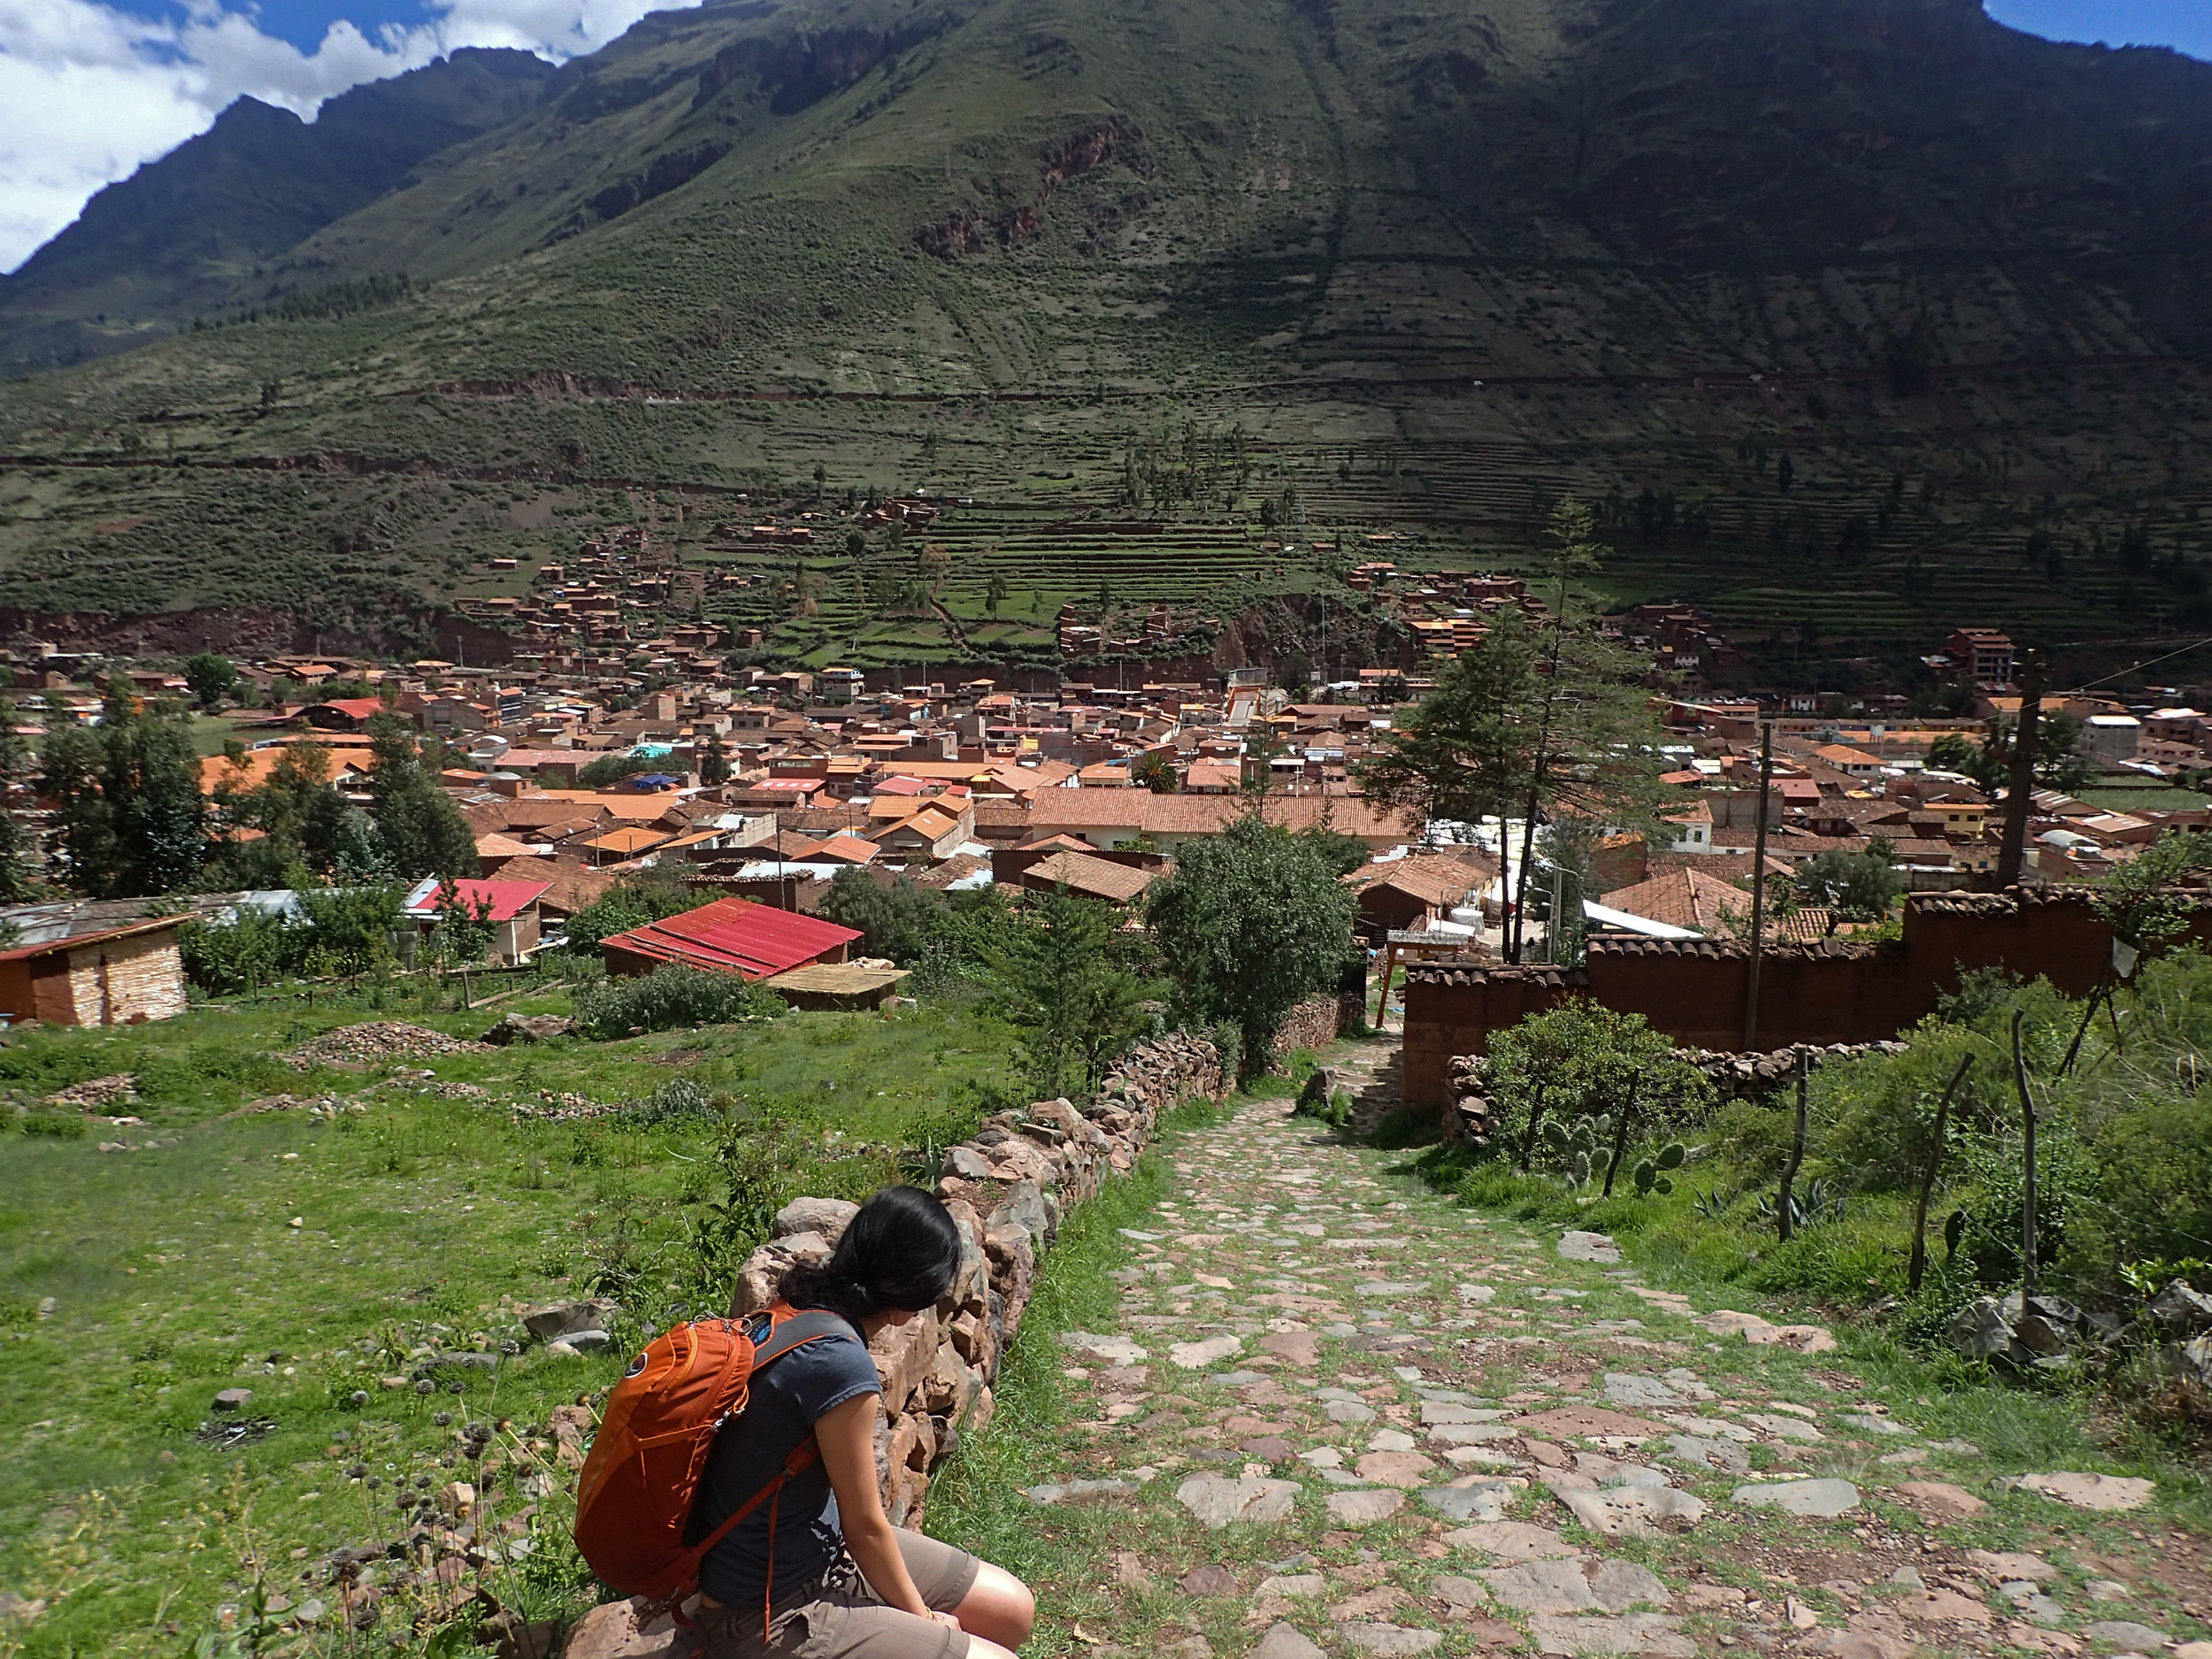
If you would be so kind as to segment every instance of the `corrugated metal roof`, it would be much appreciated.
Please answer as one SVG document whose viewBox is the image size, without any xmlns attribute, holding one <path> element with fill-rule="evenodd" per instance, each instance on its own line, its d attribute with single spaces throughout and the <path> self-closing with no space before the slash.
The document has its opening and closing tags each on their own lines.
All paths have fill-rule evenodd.
<svg viewBox="0 0 2212 1659">
<path fill-rule="evenodd" d="M 603 940 L 603 947 L 625 950 L 656 960 L 762 979 L 809 964 L 862 937 L 859 932 L 803 915 L 738 899 L 726 899 Z"/>
<path fill-rule="evenodd" d="M 488 901 L 491 909 L 485 919 L 495 921 L 512 920 L 550 889 L 550 882 L 527 880 L 463 879 L 452 882 L 458 899 L 472 908 Z M 410 893 L 403 907 L 404 913 L 421 919 L 434 915 L 441 884 L 439 877 L 425 877 Z"/>
</svg>

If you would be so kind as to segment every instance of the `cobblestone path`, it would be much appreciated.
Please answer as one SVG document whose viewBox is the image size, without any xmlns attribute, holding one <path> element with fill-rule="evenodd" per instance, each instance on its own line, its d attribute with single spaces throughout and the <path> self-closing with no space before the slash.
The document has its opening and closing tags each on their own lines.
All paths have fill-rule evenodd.
<svg viewBox="0 0 2212 1659">
<path fill-rule="evenodd" d="M 1050 1464 L 1064 1472 L 1022 1494 L 1041 1528 L 1079 1540 L 1084 1582 L 1043 1586 L 1045 1618 L 1075 1616 L 1071 1641 L 1086 1652 L 1286 1659 L 1504 1651 L 1687 1655 L 1737 1648 L 1877 1659 L 1927 1652 L 2157 1655 L 2208 1659 L 2205 1556 L 2197 1535 L 2167 1522 L 2149 1486 L 2097 1476 L 2093 1448 L 2054 1468 L 2004 1467 L 1956 1433 L 1929 1427 L 1942 1402 L 1882 1392 L 1843 1363 L 1825 1329 L 1771 1323 L 1652 1287 L 1598 1235 L 1557 1233 L 1462 1209 L 1387 1171 L 1403 1156 L 1355 1148 L 1280 1102 L 1263 1102 L 1179 1142 L 1170 1196 L 1127 1234 L 1118 1328 L 1063 1335 L 1069 1386 L 1091 1409 Z"/>
</svg>

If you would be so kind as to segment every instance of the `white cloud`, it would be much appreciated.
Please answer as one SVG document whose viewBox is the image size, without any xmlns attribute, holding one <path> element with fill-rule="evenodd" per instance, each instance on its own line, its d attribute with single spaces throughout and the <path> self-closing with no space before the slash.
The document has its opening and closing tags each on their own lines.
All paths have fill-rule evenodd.
<svg viewBox="0 0 2212 1659">
<path fill-rule="evenodd" d="M 250 15 L 207 0 L 190 0 L 182 21 L 142 19 L 92 0 L 0 0 L 0 271 L 11 271 L 73 219 L 91 194 L 207 128 L 219 111 L 239 96 L 251 96 L 311 119 L 323 100 L 356 84 L 399 73 L 465 46 L 516 47 L 557 60 L 596 50 L 666 0 L 451 0 L 422 26 L 363 30 L 342 19 L 310 53 L 262 30 Z"/>
</svg>

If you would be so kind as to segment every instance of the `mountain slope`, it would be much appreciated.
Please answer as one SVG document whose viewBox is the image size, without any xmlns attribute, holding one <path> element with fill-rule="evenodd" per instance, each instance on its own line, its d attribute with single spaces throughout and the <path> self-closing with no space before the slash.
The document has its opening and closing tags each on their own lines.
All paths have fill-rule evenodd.
<svg viewBox="0 0 2212 1659">
<path fill-rule="evenodd" d="M 250 294 L 257 268 L 325 224 L 370 203 L 400 183 L 412 166 L 451 144 L 510 121 L 531 106 L 553 68 L 526 51 L 468 50 L 391 80 L 366 84 L 327 101 L 311 126 L 287 111 L 243 96 L 222 111 L 210 130 L 94 196 L 78 219 L 0 284 L 0 373 L 11 373 L 134 346 L 168 332 L 195 314 Z M 376 274 L 388 276 L 405 268 L 386 263 Z"/>
<path fill-rule="evenodd" d="M 821 468 L 833 489 L 944 488 L 1065 510 L 1208 517 L 1233 546 L 1264 498 L 1333 526 L 1414 529 L 1441 556 L 1510 564 L 1557 493 L 1668 505 L 1619 519 L 1621 596 L 1686 595 L 1767 629 L 1809 676 L 1975 618 L 2089 634 L 2209 622 L 2212 403 L 2200 360 L 2212 340 L 2212 68 L 2170 54 L 2055 45 L 2000 28 L 1968 0 L 1492 0 L 1480 11 L 1401 0 L 747 0 L 652 16 L 602 52 L 553 73 L 527 109 L 419 163 L 398 185 L 265 262 L 250 297 L 406 270 L 435 287 L 361 316 L 224 326 L 0 389 L 0 572 L 27 608 L 132 612 L 242 603 L 332 618 L 480 593 L 488 556 L 555 557 L 581 527 L 794 480 Z M 806 603 L 774 615 L 761 590 L 705 604 L 800 651 L 838 638 Z M 1240 427 L 1254 447 L 1234 488 L 1165 488 L 1204 436 Z M 2131 524 L 2154 529 L 2157 560 L 2119 552 Z M 1072 568 L 1058 591 L 1090 596 L 1099 585 Z"/>
</svg>

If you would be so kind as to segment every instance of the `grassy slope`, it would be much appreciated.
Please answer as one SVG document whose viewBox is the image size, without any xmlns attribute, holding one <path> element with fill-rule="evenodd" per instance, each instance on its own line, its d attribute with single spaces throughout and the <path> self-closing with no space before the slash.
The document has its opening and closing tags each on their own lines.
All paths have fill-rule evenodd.
<svg viewBox="0 0 2212 1659">
<path fill-rule="evenodd" d="M 453 479 L 204 473 L 123 463 L 341 451 L 685 484 L 828 474 L 833 488 L 949 488 L 993 496 L 1110 503 L 1133 434 L 1240 421 L 1270 446 L 1239 517 L 1288 481 L 1320 525 L 1435 524 L 1477 562 L 1510 561 L 1526 544 L 1546 493 L 1656 487 L 1717 496 L 1709 536 L 1627 549 L 1616 576 L 1625 595 L 1698 597 L 1740 626 L 1814 625 L 1833 657 L 1920 641 L 1961 615 L 2065 636 L 2170 623 L 2178 600 L 2093 550 L 2127 517 L 2155 515 L 2164 545 L 2212 552 L 2195 512 L 2212 490 L 2190 458 L 2208 412 L 2197 372 L 2178 362 L 2096 370 L 2075 358 L 2169 354 L 2199 326 L 2190 285 L 2162 288 L 2169 151 L 2191 142 L 2200 71 L 2147 54 L 2098 58 L 1962 22 L 1877 35 L 1847 6 L 1808 33 L 1712 0 L 1647 8 L 1571 44 L 1550 0 L 1414 21 L 1369 6 L 987 4 L 967 12 L 830 1 L 755 20 L 722 7 L 659 17 L 570 76 L 558 99 L 303 246 L 296 261 L 319 279 L 408 265 L 444 278 L 427 299 L 333 322 L 221 329 L 0 393 L 0 447 L 59 463 L 0 476 L 0 564 L 19 603 L 127 610 L 242 601 L 313 610 L 325 626 L 374 616 L 394 593 L 449 595 L 488 557 L 530 550 Z M 915 234 L 962 211 L 995 226 L 1037 200 L 1045 154 L 1114 111 L 1142 135 L 1052 195 L 1035 240 L 944 260 L 920 252 Z M 423 392 L 436 382 L 598 375 L 669 391 L 929 393 L 936 403 L 658 403 L 548 391 L 503 400 Z M 733 147 L 700 177 L 579 234 L 557 236 L 607 188 L 708 142 Z M 803 22 L 841 42 L 897 35 L 899 48 L 810 103 L 792 42 Z M 2006 365 L 1895 398 L 1876 371 L 1892 333 L 1920 325 L 1940 362 Z M 1896 472 L 1911 488 L 1865 565 L 1839 565 L 1841 526 L 1873 508 Z M 2119 209 L 2082 183 L 2081 154 L 2144 183 Z M 2047 494 L 2063 557 L 2055 572 L 2022 549 Z M 749 66 L 703 101 L 698 73 L 721 52 Z M 1761 392 L 1740 379 L 1754 366 L 1814 378 Z M 1621 378 L 1701 373 L 1735 377 L 1704 388 Z M 1794 456 L 1795 488 L 1774 486 L 1779 452 Z M 2008 115 L 2033 84 L 2035 123 Z M 2141 239 L 2141 259 L 2093 251 Z"/>
<path fill-rule="evenodd" d="M 582 1293 L 595 1264 L 624 1264 L 642 1275 L 630 1315 L 664 1317 L 683 1276 L 686 1220 L 720 1189 L 708 1125 L 517 1124 L 497 1104 L 364 1087 L 360 1074 L 291 1071 L 267 1058 L 318 1030 L 377 1014 L 373 1009 L 221 1009 L 120 1033 L 42 1032 L 0 1051 L 0 1078 L 23 1096 L 125 1069 L 140 1076 L 145 1125 L 70 1140 L 8 1134 L 0 1149 L 0 1436 L 12 1447 L 0 1482 L 0 1588 L 59 1602 L 33 1625 L 0 1629 L 0 1653 L 168 1653 L 164 1621 L 196 1632 L 251 1586 L 242 1555 L 262 1563 L 271 1589 L 306 1599 L 297 1576 L 334 1548 L 397 1536 L 387 1492 L 375 1501 L 342 1471 L 363 1457 L 389 1482 L 427 1471 L 439 1485 L 470 1474 L 434 1412 L 543 1424 L 551 1407 L 611 1379 L 618 1356 L 551 1361 L 533 1350 L 490 1372 L 438 1372 L 467 1382 L 461 1396 L 383 1389 L 418 1344 L 464 1348 L 518 1336 L 518 1305 Z M 607 1102 L 640 1099 L 672 1077 L 858 1144 L 893 1145 L 973 1105 L 975 1085 L 1006 1084 L 1004 1034 L 977 1017 L 933 1006 L 897 1018 L 826 1015 L 595 1046 L 568 1043 L 403 1063 L 527 1103 L 545 1091 Z M 200 1438 L 216 1390 L 252 1387 L 247 1417 L 272 1425 L 265 1437 L 227 1451 Z M 245 1100 L 279 1091 L 359 1095 L 371 1109 L 326 1123 L 296 1111 L 229 1116 Z M 549 1612 L 573 1590 L 549 1519 L 544 1573 L 511 1585 L 511 1600 Z M 873 1154 L 832 1166 L 833 1146 L 808 1182 L 879 1184 L 892 1166 Z M 473 1034 L 495 1016 L 397 1011 L 457 1034 Z M 98 1136 L 160 1142 L 133 1153 L 99 1153 Z M 342 1403 L 358 1387 L 373 1396 L 365 1411 Z M 504 1007 L 557 1008 L 558 995 Z"/>
</svg>

